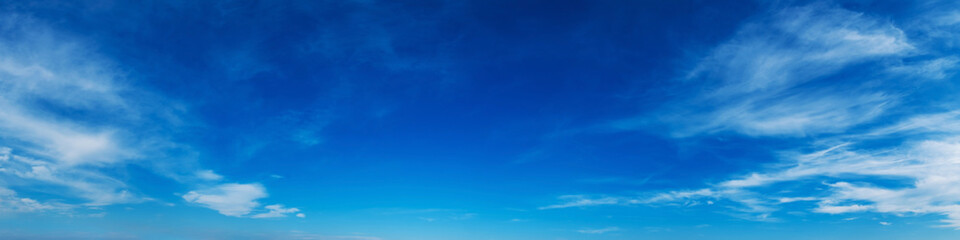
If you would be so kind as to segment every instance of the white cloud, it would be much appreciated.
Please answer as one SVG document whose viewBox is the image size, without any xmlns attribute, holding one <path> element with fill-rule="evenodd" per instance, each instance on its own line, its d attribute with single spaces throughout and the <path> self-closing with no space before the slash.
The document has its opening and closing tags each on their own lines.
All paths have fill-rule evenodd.
<svg viewBox="0 0 960 240">
<path fill-rule="evenodd" d="M 950 41 L 926 27 L 908 29 L 929 34 L 920 45 L 911 43 L 903 31 L 891 23 L 833 6 L 815 5 L 785 9 L 745 25 L 732 39 L 713 50 L 685 80 L 697 83 L 704 90 L 665 112 L 664 121 L 674 121 L 679 137 L 727 130 L 749 136 L 816 136 L 811 142 L 802 142 L 791 150 L 779 153 L 780 162 L 698 189 L 626 196 L 587 197 L 583 195 L 571 195 L 561 199 L 563 203 L 540 209 L 606 205 L 661 204 L 693 207 L 704 201 L 717 201 L 719 205 L 750 215 L 749 220 L 767 220 L 784 205 L 800 201 L 817 203 L 810 211 L 829 214 L 886 213 L 897 215 L 920 214 L 936 214 L 944 216 L 945 226 L 960 228 L 960 176 L 960 114 L 960 110 L 948 109 L 940 113 L 919 114 L 908 112 L 937 106 L 904 106 L 900 104 L 918 104 L 905 97 L 921 92 L 899 91 L 906 76 L 933 79 L 948 79 L 957 70 L 957 59 L 926 48 L 938 41 Z M 855 65 L 877 66 L 879 71 L 840 79 L 828 78 Z M 616 122 L 621 130 L 649 125 L 649 119 Z M 918 56 L 926 60 L 903 63 L 905 58 Z M 946 84 L 942 81 L 921 81 L 913 84 Z M 891 186 L 881 184 L 891 179 L 899 185 Z M 887 113 L 896 106 L 898 116 Z M 946 102 L 944 106 L 955 106 L 955 102 Z"/>
<path fill-rule="evenodd" d="M 541 210 L 550 209 L 577 207 L 597 206 L 602 205 L 612 205 L 621 204 L 622 200 L 618 198 L 610 197 L 606 197 L 591 199 L 586 196 L 582 195 L 566 195 L 559 197 L 560 199 L 566 201 L 565 203 L 554 205 L 547 206 L 538 208 Z"/>
<path fill-rule="evenodd" d="M 287 214 L 296 213 L 297 217 L 303 218 L 306 216 L 302 213 L 298 213 L 300 210 L 296 208 L 284 208 L 283 205 L 277 204 L 273 205 L 269 205 L 264 208 L 269 211 L 265 213 L 256 214 L 251 216 L 253 218 L 271 218 L 286 217 Z"/>
<path fill-rule="evenodd" d="M 692 198 L 711 197 L 717 195 L 713 190 L 707 189 L 699 189 L 701 190 L 689 191 L 672 191 L 658 194 L 652 197 L 642 200 L 632 200 L 631 203 L 645 203 L 662 202 L 683 200 Z"/>
<path fill-rule="evenodd" d="M 799 202 L 804 201 L 815 201 L 819 200 L 819 198 L 811 197 L 784 197 L 778 199 L 778 202 L 783 203 Z"/>
<path fill-rule="evenodd" d="M 223 176 L 198 166 L 196 153 L 188 146 L 168 140 L 177 138 L 166 134 L 184 122 L 187 108 L 182 104 L 138 88 L 127 70 L 98 53 L 97 47 L 49 27 L 42 22 L 25 15 L 7 14 L 0 18 L 0 77 L 0 147 L 0 163 L 0 187 L 54 189 L 51 194 L 72 204 L 94 206 L 147 201 L 153 199 L 142 195 L 122 180 L 124 166 L 135 164 L 184 184 L 208 184 L 222 180 Z M 213 188 L 193 191 L 183 196 L 186 200 L 215 209 L 226 215 L 237 216 L 249 214 L 259 205 L 255 200 L 267 196 L 260 184 L 223 184 Z M 261 217 L 289 213 L 291 209 L 279 207 L 262 209 Z M 74 111 L 81 114 L 63 114 Z"/>
<path fill-rule="evenodd" d="M 212 181 L 218 181 L 223 179 L 223 176 L 217 174 L 211 170 L 200 170 L 202 171 L 198 171 L 195 173 L 198 178 L 203 180 Z"/>
<path fill-rule="evenodd" d="M 141 153 L 134 145 L 135 141 L 125 138 L 130 133 L 121 121 L 133 121 L 142 116 L 138 103 L 128 98 L 129 90 L 120 81 L 125 75 L 111 63 L 92 51 L 90 46 L 54 31 L 29 17 L 9 13 L 0 18 L 0 60 L 0 113 L 0 143 L 8 146 L 0 153 L 6 161 L 0 162 L 0 182 L 26 188 L 41 186 L 59 189 L 52 194 L 72 200 L 79 199 L 86 205 L 101 205 L 136 202 L 143 200 L 130 191 L 125 184 L 107 172 L 104 168 L 139 158 Z M 84 112 L 88 114 L 64 115 L 64 111 Z"/>
<path fill-rule="evenodd" d="M 588 207 L 608 205 L 625 205 L 652 204 L 674 202 L 682 202 L 682 205 L 690 207 L 702 204 L 712 205 L 713 201 L 696 201 L 696 199 L 705 198 L 715 198 L 723 195 L 710 189 L 699 189 L 701 190 L 683 191 L 670 191 L 647 196 L 636 196 L 632 197 L 622 196 L 598 196 L 576 195 L 566 195 L 558 197 L 563 203 L 537 208 L 541 210 L 558 209 L 580 207 Z"/>
<path fill-rule="evenodd" d="M 0 148 L 0 169 L 0 176 L 9 178 L 16 177 L 18 182 L 26 180 L 33 183 L 65 187 L 67 195 L 87 200 L 86 205 L 104 205 L 120 203 L 140 202 L 141 198 L 130 192 L 124 183 L 114 178 L 105 175 L 94 170 L 61 165 L 54 162 L 39 160 L 15 154 L 10 148 Z"/>
<path fill-rule="evenodd" d="M 93 128 L 74 120 L 59 119 L 33 104 L 44 101 L 66 108 L 89 110 L 105 107 L 112 109 L 123 109 L 116 92 L 111 92 L 108 80 L 100 82 L 82 83 L 85 79 L 110 79 L 109 76 L 89 76 L 82 73 L 75 73 L 76 69 L 53 69 L 59 74 L 55 78 L 40 80 L 29 77 L 22 77 L 10 71 L 11 66 L 5 66 L 6 72 L 0 72 L 9 76 L 0 78 L 0 108 L 4 109 L 0 114 L 0 130 L 4 130 L 4 136 L 29 143 L 28 149 L 35 153 L 68 165 L 112 163 L 125 158 L 132 158 L 136 154 L 122 148 L 115 135 L 116 130 L 108 127 Z M 56 55 L 36 60 L 41 62 L 53 59 L 71 59 L 75 55 L 82 55 L 86 53 L 72 51 L 68 49 L 61 49 Z M 0 55 L 9 54 L 7 49 L 0 47 Z M 31 63 L 32 68 L 40 68 L 35 65 L 40 63 Z M 40 50 L 37 55 L 43 55 L 46 51 Z M 108 116 L 113 116 L 111 112 L 102 112 Z M 72 61 L 85 62 L 78 58 Z M 8 58 L 5 62 L 13 61 Z M 27 46 L 37 48 L 41 46 Z"/>
<path fill-rule="evenodd" d="M 753 136 L 803 136 L 839 132 L 875 119 L 898 102 L 898 96 L 885 93 L 880 89 L 864 87 L 875 79 L 853 78 L 839 80 L 825 79 L 853 65 L 890 58 L 899 59 L 914 54 L 916 48 L 910 44 L 904 32 L 889 23 L 869 17 L 863 14 L 825 5 L 817 4 L 808 6 L 787 8 L 743 26 L 732 39 L 718 46 L 697 64 L 684 81 L 690 88 L 683 91 L 689 96 L 674 103 L 659 116 L 659 121 L 673 125 L 675 135 L 682 137 L 703 133 L 731 131 Z M 948 62 L 922 67 L 932 75 L 939 76 L 935 67 Z M 845 85 L 831 84 L 836 81 L 843 81 Z"/>
<path fill-rule="evenodd" d="M 888 96 L 880 93 L 869 94 L 852 94 L 855 96 L 841 96 L 840 94 L 829 93 L 825 94 L 803 94 L 788 96 L 779 96 L 778 100 L 764 99 L 749 99 L 734 105 L 729 105 L 711 115 L 711 122 L 704 126 L 706 131 L 714 131 L 730 129 L 749 135 L 759 136 L 766 135 L 781 135 L 802 136 L 810 134 L 836 132 L 868 121 L 876 117 L 887 109 L 895 101 Z"/>
<path fill-rule="evenodd" d="M 787 8 L 766 19 L 745 25 L 732 40 L 718 47 L 691 73 L 693 77 L 712 77 L 724 83 L 713 95 L 724 96 L 768 90 L 780 90 L 836 72 L 848 64 L 880 57 L 905 54 L 914 48 L 907 40 L 903 32 L 893 25 L 867 17 L 860 13 L 821 5 Z"/>
<path fill-rule="evenodd" d="M 259 208 L 261 204 L 258 200 L 268 196 L 264 187 L 258 183 L 241 184 L 237 183 L 227 183 L 207 188 L 189 192 L 181 197 L 186 201 L 201 205 L 201 206 L 215 210 L 224 215 L 235 217 L 266 218 L 272 218 L 285 217 L 290 214 L 296 214 L 294 215 L 303 219 L 306 215 L 300 212 L 299 208 L 287 208 L 280 204 L 268 205 L 262 208 Z"/>
<path fill-rule="evenodd" d="M 930 60 L 922 61 L 916 63 L 906 64 L 899 66 L 895 66 L 888 69 L 889 72 L 920 76 L 927 79 L 941 80 L 945 79 L 953 75 L 953 73 L 958 66 L 959 59 L 953 55 L 949 57 L 943 57 Z"/>
<path fill-rule="evenodd" d="M 194 191 L 190 191 L 182 197 L 188 202 L 200 204 L 205 207 L 213 209 L 224 215 L 238 217 L 244 216 L 252 212 L 252 211 L 261 204 L 256 200 L 267 197 L 267 193 L 262 185 L 256 183 L 250 184 L 244 184 L 231 183 L 227 184 L 223 184 L 210 188 Z"/>
<path fill-rule="evenodd" d="M 615 231 L 621 230 L 617 227 L 605 227 L 607 228 L 595 229 L 585 229 L 579 230 L 576 232 L 587 234 L 602 234 Z"/>
<path fill-rule="evenodd" d="M 606 199 L 617 199 L 609 204 L 633 204 L 682 203 L 701 198 L 729 200 L 745 207 L 737 210 L 755 213 L 768 213 L 778 210 L 777 205 L 798 201 L 817 201 L 819 206 L 811 211 L 832 214 L 854 213 L 866 211 L 897 214 L 940 214 L 945 216 L 945 226 L 960 228 L 960 190 L 955 187 L 960 184 L 960 153 L 960 137 L 909 142 L 898 148 L 876 150 L 855 148 L 853 144 L 845 144 L 806 154 L 785 154 L 788 163 L 715 184 L 713 188 L 690 191 L 674 191 L 657 194 L 650 197 L 606 197 Z M 765 192 L 764 188 L 779 183 L 806 182 L 827 178 L 822 190 L 793 192 L 791 197 L 777 196 L 781 194 Z M 851 177 L 861 181 L 872 178 L 911 179 L 911 183 L 906 187 L 888 187 L 844 181 Z M 592 202 L 588 199 L 577 199 L 573 202 L 554 206 L 573 206 L 580 202 Z M 907 131 L 914 128 L 896 128 Z"/>
<path fill-rule="evenodd" d="M 66 210 L 74 207 L 69 205 L 56 203 L 44 203 L 28 198 L 21 198 L 12 190 L 4 188 L 0 188 L 0 213 L 12 212 L 17 213 L 56 210 Z"/>
<path fill-rule="evenodd" d="M 940 25 L 947 25 L 945 26 L 954 25 L 960 23 L 960 11 L 954 11 L 956 10 L 949 12 L 942 15 L 936 18 L 936 22 Z"/>
<path fill-rule="evenodd" d="M 853 136 L 859 138 L 872 137 L 870 138 L 883 137 L 896 134 L 940 133 L 960 133 L 960 110 L 955 110 L 941 113 L 923 114 L 914 115 L 905 120 L 893 125 L 887 126 L 872 130 L 864 135 Z"/>
<path fill-rule="evenodd" d="M 822 205 L 813 210 L 816 212 L 835 214 L 855 212 L 860 212 L 865 211 L 872 210 L 871 206 L 860 205 L 854 204 L 855 205 L 841 206 L 836 206 Z"/>
</svg>

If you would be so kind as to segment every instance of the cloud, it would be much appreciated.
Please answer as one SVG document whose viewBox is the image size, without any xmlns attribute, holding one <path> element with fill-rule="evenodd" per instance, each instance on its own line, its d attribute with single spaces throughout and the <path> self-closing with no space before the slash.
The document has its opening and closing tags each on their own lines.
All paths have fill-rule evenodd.
<svg viewBox="0 0 960 240">
<path fill-rule="evenodd" d="M 590 198 L 584 195 L 566 195 L 564 196 L 558 197 L 566 202 L 561 204 L 540 207 L 539 210 L 554 209 L 576 207 L 601 206 L 599 205 L 614 205 L 619 204 L 622 202 L 620 199 L 612 197 Z"/>
<path fill-rule="evenodd" d="M 218 181 L 223 179 L 223 176 L 217 174 L 211 170 L 202 170 L 196 172 L 196 176 L 201 179 L 203 180 L 214 181 Z"/>
<path fill-rule="evenodd" d="M 706 77 L 721 82 L 718 89 L 709 94 L 716 96 L 732 96 L 745 93 L 755 93 L 765 91 L 780 91 L 817 78 L 834 73 L 849 64 L 878 57 L 901 55 L 914 48 L 907 40 L 904 32 L 892 25 L 863 15 L 863 14 L 838 8 L 820 5 L 786 8 L 766 19 L 743 26 L 733 39 L 719 46 L 690 73 L 690 78 Z"/>
<path fill-rule="evenodd" d="M 602 234 L 615 231 L 621 230 L 617 227 L 605 227 L 607 228 L 595 229 L 585 229 L 579 230 L 576 232 L 587 234 Z"/>
<path fill-rule="evenodd" d="M 124 83 L 125 73 L 110 61 L 93 51 L 93 47 L 71 36 L 63 34 L 28 16 L 16 14 L 5 14 L 0 19 L 0 79 L 0 131 L 0 143 L 6 146 L 1 154 L 8 160 L 0 163 L 1 187 L 55 189 L 51 194 L 87 205 L 102 205 L 139 202 L 145 200 L 110 173 L 114 166 L 133 163 L 148 152 L 143 146 L 144 140 L 154 141 L 155 137 L 148 134 L 131 137 L 143 119 L 163 110 L 147 109 L 151 104 L 143 102 L 149 94 L 133 90 Z"/>
<path fill-rule="evenodd" d="M 269 212 L 257 214 L 250 216 L 253 218 L 269 218 L 286 217 L 287 214 L 296 213 L 296 217 L 303 218 L 306 216 L 302 213 L 298 213 L 300 210 L 296 208 L 284 208 L 283 205 L 277 204 L 275 205 L 269 205 L 265 207 Z"/>
<path fill-rule="evenodd" d="M 943 216 L 944 226 L 960 228 L 960 177 L 955 173 L 960 172 L 960 109 L 949 99 L 943 104 L 929 104 L 943 98 L 936 94 L 900 88 L 935 88 L 952 84 L 947 81 L 912 81 L 918 79 L 949 79 L 957 69 L 957 58 L 930 46 L 944 46 L 932 42 L 945 40 L 929 34 L 932 28 L 904 24 L 911 29 L 904 30 L 890 22 L 830 5 L 816 4 L 807 6 L 784 8 L 745 24 L 731 39 L 712 50 L 684 80 L 704 90 L 686 89 L 692 94 L 659 114 L 664 115 L 660 120 L 673 122 L 675 136 L 686 137 L 725 131 L 752 137 L 788 139 L 793 144 L 777 152 L 778 162 L 699 188 L 616 196 L 567 195 L 560 198 L 561 203 L 540 208 L 544 209 L 614 205 L 659 205 L 696 206 L 711 202 L 736 211 L 735 215 L 754 220 L 771 220 L 773 214 L 787 205 L 803 206 L 800 202 L 815 203 L 809 211 L 828 214 L 885 213 L 898 215 L 935 214 Z M 651 125 L 650 118 L 632 118 L 613 122 L 612 128 L 623 131 Z M 907 32 L 917 33 L 921 40 L 917 43 L 909 40 Z"/>
<path fill-rule="evenodd" d="M 930 60 L 926 60 L 892 67 L 887 70 L 891 72 L 903 74 L 920 76 L 920 77 L 928 79 L 937 80 L 947 79 L 948 77 L 952 76 L 960 61 L 957 57 L 953 56 L 943 57 Z"/>
<path fill-rule="evenodd" d="M 832 206 L 822 205 L 813 210 L 816 212 L 835 214 L 867 211 L 872 209 L 872 207 L 863 205 L 853 204 L 855 205 L 841 206 Z"/>
<path fill-rule="evenodd" d="M 872 138 L 887 137 L 891 135 L 912 135 L 938 133 L 960 133 L 960 110 L 951 111 L 938 113 L 918 114 L 911 116 L 907 119 L 899 122 L 895 124 L 874 129 L 862 135 L 858 135 L 852 136 L 858 138 Z"/>
<path fill-rule="evenodd" d="M 904 31 L 888 22 L 873 18 L 863 14 L 824 4 L 774 10 L 772 14 L 744 24 L 732 38 L 716 47 L 702 58 L 695 61 L 695 66 L 681 81 L 681 97 L 665 105 L 664 109 L 653 116 L 614 121 L 612 129 L 627 130 L 645 127 L 660 122 L 670 125 L 674 136 L 685 137 L 704 133 L 733 132 L 753 136 L 785 136 L 796 137 L 839 132 L 875 119 L 899 102 L 899 95 L 887 93 L 887 89 L 874 87 L 877 80 L 866 77 L 835 79 L 835 74 L 865 63 L 878 63 L 888 59 L 899 59 L 915 55 L 917 50 L 909 41 Z M 933 78 L 943 75 L 936 67 L 950 65 L 949 60 L 902 67 L 913 74 L 920 68 Z"/>
<path fill-rule="evenodd" d="M 21 198 L 12 190 L 4 188 L 0 188 L 0 214 L 11 212 L 15 213 L 60 210 L 67 210 L 73 208 L 73 206 L 56 203 L 44 203 L 28 198 Z"/>
<path fill-rule="evenodd" d="M 126 182 L 125 166 L 136 165 L 189 186 L 214 184 L 222 180 L 223 176 L 199 166 L 197 154 L 191 147 L 173 140 L 182 138 L 172 134 L 191 118 L 185 105 L 137 86 L 137 75 L 97 51 L 98 47 L 54 28 L 28 15 L 8 13 L 0 17 L 0 110 L 0 180 L 0 188 L 10 190 L 30 189 L 49 194 L 40 196 L 62 199 L 73 205 L 97 206 L 148 201 L 153 199 L 142 195 Z M 257 199 L 266 197 L 265 189 L 260 184 L 222 184 L 215 187 L 190 192 L 183 196 L 185 200 L 215 209 L 226 215 L 241 216 L 253 213 L 262 217 L 281 216 L 300 210 L 273 205 L 258 210 Z M 4 201 L 8 205 L 16 202 L 19 209 L 56 210 L 30 198 L 13 198 L 8 194 Z M 239 72 L 230 74 L 248 75 L 256 73 Z M 242 62 L 244 55 L 231 60 Z"/>
<path fill-rule="evenodd" d="M 67 196 L 78 197 L 87 201 L 84 205 L 106 205 L 118 203 L 128 203 L 141 201 L 141 197 L 137 196 L 129 191 L 123 182 L 94 170 L 61 165 L 53 162 L 35 159 L 15 154 L 10 148 L 0 147 L 0 177 L 9 179 L 16 182 L 25 182 L 35 184 L 52 185 L 66 188 L 65 193 L 71 193 Z"/>
<path fill-rule="evenodd" d="M 563 203 L 541 207 L 537 209 L 543 210 L 582 207 L 587 207 L 609 205 L 627 205 L 652 204 L 666 202 L 685 201 L 683 205 L 690 206 L 700 205 L 702 202 L 694 201 L 687 201 L 693 199 L 718 196 L 719 194 L 710 189 L 702 189 L 693 191 L 672 191 L 654 194 L 647 196 L 599 196 L 577 195 L 566 195 L 558 197 Z M 709 205 L 714 203 L 709 201 L 704 203 Z"/>
<path fill-rule="evenodd" d="M 783 203 L 787 203 L 803 201 L 814 201 L 818 200 L 818 198 L 810 197 L 784 197 L 778 199 L 778 202 Z"/>
<path fill-rule="evenodd" d="M 273 218 L 286 217 L 287 215 L 297 213 L 294 215 L 303 219 L 306 215 L 300 212 L 299 208 L 287 208 L 280 204 L 267 205 L 261 209 L 259 200 L 268 196 L 264 187 L 258 183 L 241 184 L 237 183 L 227 183 L 218 185 L 208 188 L 188 192 L 182 196 L 185 201 L 201 205 L 201 206 L 215 210 L 224 215 L 235 217 L 266 218 Z"/>
<path fill-rule="evenodd" d="M 799 201 L 814 201 L 818 203 L 813 212 L 833 214 L 853 213 L 866 211 L 897 214 L 940 214 L 946 216 L 945 226 L 960 228 L 960 192 L 955 186 L 960 185 L 960 178 L 956 174 L 960 169 L 960 135 L 905 143 L 899 147 L 888 149 L 857 148 L 855 144 L 844 144 L 805 154 L 785 154 L 787 163 L 718 183 L 711 188 L 688 191 L 672 191 L 648 196 L 626 197 L 604 197 L 602 201 L 596 199 L 574 198 L 570 202 L 549 207 L 552 208 L 599 205 L 628 204 L 648 204 L 686 202 L 698 199 L 725 199 L 743 206 L 739 211 L 763 214 L 778 211 L 778 205 Z M 783 193 L 769 192 L 768 188 L 781 183 L 806 183 L 820 181 L 825 189 L 819 190 L 790 189 L 776 188 L 783 190 L 792 190 L 792 196 L 782 196 Z M 909 179 L 907 186 L 884 186 L 868 183 L 873 179 Z M 904 121 L 913 123 L 917 119 L 931 119 L 928 115 Z M 916 129 L 908 127 L 896 127 L 904 132 Z M 893 126 L 917 126 L 909 124 L 900 123 Z"/>
<path fill-rule="evenodd" d="M 244 216 L 250 213 L 261 204 L 255 200 L 268 197 L 264 187 L 259 184 L 244 184 L 231 183 L 227 184 L 222 184 L 211 188 L 195 191 L 191 191 L 182 196 L 187 202 L 196 203 L 208 208 L 213 209 L 224 215 L 238 217 Z M 273 206 L 282 207 L 278 205 L 271 205 Z"/>
<path fill-rule="evenodd" d="M 118 119 L 129 119 L 140 114 L 124 98 L 125 88 L 115 80 L 122 76 L 108 61 L 99 58 L 81 43 L 71 42 L 68 37 L 60 36 L 34 21 L 17 15 L 0 18 L 0 32 L 8 36 L 0 41 L 0 71 L 0 110 L 0 129 L 4 132 L 3 136 L 25 142 L 23 147 L 33 153 L 66 165 L 105 164 L 135 157 L 136 153 L 122 146 L 117 135 L 119 130 L 109 125 L 93 124 L 87 119 L 59 115 L 56 111 L 88 111 Z"/>
</svg>

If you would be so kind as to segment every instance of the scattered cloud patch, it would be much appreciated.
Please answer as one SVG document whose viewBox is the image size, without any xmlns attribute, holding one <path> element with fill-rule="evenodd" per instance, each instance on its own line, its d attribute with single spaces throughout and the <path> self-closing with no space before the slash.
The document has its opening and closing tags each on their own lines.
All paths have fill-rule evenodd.
<svg viewBox="0 0 960 240">
<path fill-rule="evenodd" d="M 960 62 L 960 58 L 953 56 L 944 57 L 896 66 L 888 68 L 888 71 L 894 73 L 918 76 L 926 79 L 937 80 L 942 80 L 947 78 L 953 76 L 958 66 L 958 62 Z"/>
<path fill-rule="evenodd" d="M 276 205 L 271 205 L 265 206 L 265 209 L 269 211 L 265 213 L 256 214 L 251 216 L 253 218 L 272 218 L 285 217 L 289 214 L 297 214 L 294 215 L 300 218 L 304 218 L 306 216 L 302 213 L 298 213 L 300 210 L 296 208 L 284 208 L 284 206 L 279 204 L 274 204 Z"/>
<path fill-rule="evenodd" d="M 617 227 L 605 227 L 607 228 L 593 229 L 587 229 L 577 230 L 577 232 L 585 234 L 604 234 L 610 232 L 618 231 L 621 230 Z"/>
<path fill-rule="evenodd" d="M 73 208 L 74 206 L 64 204 L 52 203 L 44 203 L 28 198 L 21 198 L 12 190 L 4 188 L 0 188 L 0 214 L 5 213 L 17 213 L 32 212 L 58 210 L 67 210 Z"/>
<path fill-rule="evenodd" d="M 215 210 L 224 215 L 238 217 L 244 216 L 252 212 L 252 211 L 261 204 L 257 200 L 268 196 L 263 186 L 255 183 L 251 184 L 244 184 L 231 183 L 227 184 L 223 184 L 210 188 L 195 191 L 191 191 L 182 196 L 187 202 L 199 204 L 205 207 Z"/>
<path fill-rule="evenodd" d="M 223 179 L 223 176 L 217 174 L 211 170 L 202 170 L 196 172 L 196 176 L 200 179 L 210 181 L 218 181 Z"/>
<path fill-rule="evenodd" d="M 617 198 L 613 197 L 590 198 L 584 195 L 567 195 L 558 197 L 566 202 L 554 205 L 545 206 L 539 208 L 540 210 L 564 208 L 579 207 L 597 206 L 604 205 L 613 205 L 620 204 L 621 200 Z"/>
<path fill-rule="evenodd" d="M 287 208 L 280 204 L 268 205 L 259 210 L 260 203 L 258 200 L 268 196 L 264 187 L 258 183 L 241 184 L 237 183 L 227 183 L 204 189 L 191 191 L 181 197 L 186 201 L 201 205 L 201 206 L 215 210 L 224 215 L 235 217 L 268 218 L 272 218 L 285 217 L 289 214 L 298 213 L 300 210 L 296 208 Z M 299 217 L 305 217 L 302 213 L 296 215 Z"/>
<path fill-rule="evenodd" d="M 682 205 L 689 207 L 696 206 L 702 204 L 712 205 L 713 201 L 696 201 L 696 199 L 705 198 L 714 198 L 721 195 L 710 189 L 702 189 L 694 191 L 672 191 L 646 196 L 599 196 L 577 195 L 564 195 L 557 198 L 563 202 L 558 204 L 541 207 L 537 209 L 544 210 L 583 207 L 588 207 L 610 205 L 619 205 L 624 206 L 628 205 L 649 204 L 654 204 L 668 202 L 682 202 Z"/>
<path fill-rule="evenodd" d="M 60 164 L 54 161 L 48 161 L 31 158 L 17 154 L 10 148 L 0 147 L 0 176 L 8 178 L 14 178 L 18 181 L 31 185 L 36 184 L 40 185 L 61 187 L 67 189 L 62 192 L 70 196 L 84 200 L 84 205 L 97 206 L 121 203 L 132 203 L 141 201 L 145 199 L 129 191 L 125 183 L 95 170 Z"/>
<path fill-rule="evenodd" d="M 944 226 L 960 228 L 960 192 L 955 188 L 960 182 L 955 173 L 960 170 L 960 138 L 929 140 L 906 144 L 894 150 L 884 149 L 875 150 L 858 149 L 853 145 L 845 144 L 806 154 L 792 155 L 787 164 L 718 183 L 711 188 L 687 191 L 671 191 L 650 196 L 586 198 L 582 196 L 565 198 L 568 202 L 543 208 L 543 209 L 582 206 L 673 203 L 688 205 L 692 201 L 707 199 L 719 199 L 728 200 L 740 206 L 737 210 L 762 216 L 768 216 L 779 209 L 779 205 L 800 201 L 814 201 L 818 206 L 810 211 L 831 214 L 844 214 L 862 212 L 873 212 L 897 214 L 940 214 L 945 216 Z M 822 190 L 806 191 L 807 196 L 795 196 L 803 193 L 794 193 L 790 196 L 767 192 L 765 188 L 782 183 L 800 183 L 821 180 Z M 863 176 L 878 178 L 901 178 L 912 179 L 912 183 L 905 187 L 887 187 L 862 183 Z M 847 180 L 854 176 L 857 180 Z M 912 128 L 898 128 L 907 130 Z"/>
<path fill-rule="evenodd" d="M 824 213 L 836 214 L 854 212 L 859 212 L 871 210 L 872 208 L 871 206 L 859 205 L 855 204 L 853 205 L 841 206 L 821 205 L 813 211 Z"/>
</svg>

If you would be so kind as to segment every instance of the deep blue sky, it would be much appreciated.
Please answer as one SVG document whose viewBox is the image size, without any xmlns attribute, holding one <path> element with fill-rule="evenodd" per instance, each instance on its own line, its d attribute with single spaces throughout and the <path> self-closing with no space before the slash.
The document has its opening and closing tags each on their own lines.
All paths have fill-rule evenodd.
<svg viewBox="0 0 960 240">
<path fill-rule="evenodd" d="M 347 1 L 0 1 L 0 239 L 811 239 L 955 239 L 960 231 L 960 104 L 957 71 L 960 60 L 960 4 L 948 1 L 394 1 Z"/>
</svg>

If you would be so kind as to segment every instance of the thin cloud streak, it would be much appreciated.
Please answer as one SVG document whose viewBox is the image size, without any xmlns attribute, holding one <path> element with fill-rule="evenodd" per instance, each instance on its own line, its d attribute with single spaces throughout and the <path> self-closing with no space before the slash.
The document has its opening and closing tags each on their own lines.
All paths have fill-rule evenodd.
<svg viewBox="0 0 960 240">
<path fill-rule="evenodd" d="M 188 186 L 203 186 L 223 181 L 225 177 L 199 166 L 197 154 L 189 146 L 173 141 L 172 131 L 188 118 L 185 108 L 174 100 L 166 99 L 133 85 L 129 78 L 133 77 L 115 63 L 97 53 L 97 47 L 70 35 L 58 31 L 40 21 L 24 15 L 10 14 L 0 18 L 0 69 L 0 129 L 3 133 L 0 154 L 5 160 L 0 163 L 0 188 L 5 190 L 4 198 L 21 204 L 12 208 L 20 212 L 63 209 L 67 206 L 98 206 L 155 201 L 129 184 L 115 169 L 135 165 Z M 227 215 L 244 215 L 253 211 L 247 209 L 251 201 L 266 196 L 262 186 L 256 184 L 256 189 L 263 194 L 248 191 L 246 205 L 228 207 L 220 204 L 214 196 L 202 195 L 196 190 L 188 194 L 193 202 L 214 206 Z M 50 193 L 67 201 L 61 205 L 44 207 L 43 201 L 16 197 L 16 188 L 51 187 L 66 189 Z M 259 217 L 275 217 L 299 211 L 295 208 L 284 208 L 280 205 L 271 205 Z"/>
<path fill-rule="evenodd" d="M 539 208 L 550 209 L 612 205 L 658 205 L 693 206 L 717 203 L 745 214 L 748 219 L 767 221 L 786 204 L 816 203 L 809 211 L 827 214 L 847 214 L 870 212 L 897 214 L 936 214 L 944 216 L 944 226 L 960 229 L 960 195 L 955 186 L 960 185 L 960 125 L 959 109 L 944 108 L 915 112 L 895 118 L 888 116 L 889 110 L 902 107 L 902 100 L 915 92 L 888 93 L 874 78 L 887 79 L 887 86 L 902 84 L 897 78 L 940 80 L 952 75 L 957 69 L 956 58 L 918 47 L 929 45 L 938 38 L 924 38 L 919 45 L 909 42 L 906 32 L 932 31 L 928 28 L 903 30 L 890 23 L 872 18 L 867 15 L 824 4 L 782 9 L 760 21 L 745 24 L 732 40 L 719 46 L 687 76 L 685 81 L 713 81 L 715 86 L 690 98 L 689 102 L 712 106 L 701 113 L 685 110 L 667 111 L 664 120 L 674 120 L 675 137 L 703 136 L 723 131 L 754 137 L 819 137 L 779 152 L 779 163 L 698 189 L 643 193 L 635 196 L 610 196 L 570 195 L 559 197 L 562 203 Z M 842 71 L 864 64 L 881 67 L 879 75 L 857 76 L 830 82 L 811 83 L 825 80 Z M 621 131 L 626 126 L 642 128 L 650 125 L 650 119 L 634 119 L 615 122 Z M 907 64 L 885 64 L 884 59 L 902 63 L 904 58 L 918 56 L 933 59 Z M 873 183 L 884 179 L 906 179 L 903 186 L 887 186 Z M 876 147 L 870 141 L 885 141 L 893 143 Z M 937 80 L 911 84 L 944 84 Z M 784 189 L 787 183 L 799 186 Z M 674 115 L 696 120 L 689 122 Z"/>
</svg>

